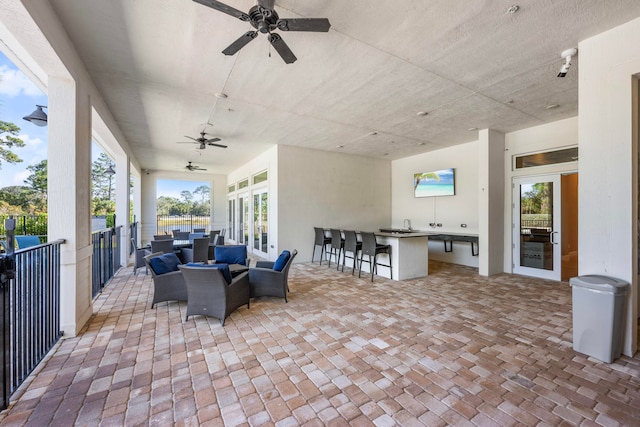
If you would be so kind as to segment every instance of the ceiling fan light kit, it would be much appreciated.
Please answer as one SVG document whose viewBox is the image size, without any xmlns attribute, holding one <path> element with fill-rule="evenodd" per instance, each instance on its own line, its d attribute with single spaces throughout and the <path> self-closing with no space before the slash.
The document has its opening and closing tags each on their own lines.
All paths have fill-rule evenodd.
<svg viewBox="0 0 640 427">
<path fill-rule="evenodd" d="M 290 31 L 329 32 L 330 24 L 328 18 L 302 18 L 280 19 L 274 8 L 276 0 L 258 0 L 258 4 L 254 6 L 246 13 L 215 0 L 192 0 L 196 2 L 251 24 L 256 30 L 247 32 L 221 52 L 226 55 L 233 55 L 258 36 L 258 32 L 268 34 L 268 40 L 284 61 L 288 64 L 295 62 L 297 58 L 279 34 L 271 32 L 275 30 Z"/>
</svg>

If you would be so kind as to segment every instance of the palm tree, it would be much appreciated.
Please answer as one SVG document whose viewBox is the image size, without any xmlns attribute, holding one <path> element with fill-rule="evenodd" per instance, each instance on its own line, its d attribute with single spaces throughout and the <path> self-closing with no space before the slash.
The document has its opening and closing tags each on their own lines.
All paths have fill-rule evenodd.
<svg viewBox="0 0 640 427">
<path fill-rule="evenodd" d="M 438 174 L 434 172 L 427 172 L 425 173 L 415 174 L 414 177 L 414 190 L 416 189 L 422 180 L 426 181 L 431 179 L 432 180 L 440 181 L 440 178 Z"/>
</svg>

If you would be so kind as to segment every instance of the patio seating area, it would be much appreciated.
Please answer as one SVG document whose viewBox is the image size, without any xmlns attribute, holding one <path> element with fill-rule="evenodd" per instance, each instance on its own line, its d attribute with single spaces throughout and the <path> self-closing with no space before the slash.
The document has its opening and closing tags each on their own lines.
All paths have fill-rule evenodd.
<svg viewBox="0 0 640 427">
<path fill-rule="evenodd" d="M 133 268 L 122 269 L 96 299 L 93 316 L 78 337 L 62 340 L 13 397 L 11 406 L 0 415 L 0 425 L 281 425 L 378 425 L 636 425 L 640 416 L 640 354 L 605 364 L 572 351 L 571 289 L 568 284 L 504 274 L 483 278 L 472 268 L 430 261 L 428 278 L 394 282 L 379 276 L 373 284 L 367 275 L 360 279 L 317 263 L 293 264 L 290 269 L 288 303 L 277 297 L 252 298 L 250 308 L 233 311 L 223 327 L 215 317 L 194 316 L 185 321 L 186 302 L 163 303 L 151 308 L 153 289 L 151 275 L 133 275 Z"/>
</svg>

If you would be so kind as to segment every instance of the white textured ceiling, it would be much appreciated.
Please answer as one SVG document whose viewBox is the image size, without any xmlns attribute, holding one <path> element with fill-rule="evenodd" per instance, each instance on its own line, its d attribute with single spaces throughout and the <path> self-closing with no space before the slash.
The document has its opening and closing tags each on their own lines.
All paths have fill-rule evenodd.
<svg viewBox="0 0 640 427">
<path fill-rule="evenodd" d="M 640 0 L 523 0 L 516 14 L 506 12 L 514 0 L 276 0 L 276 10 L 281 17 L 327 17 L 332 25 L 328 33 L 279 32 L 299 60 L 287 66 L 261 34 L 233 57 L 220 52 L 250 28 L 250 24 L 189 0 L 54 0 L 50 1 L 144 170 L 176 170 L 190 160 L 214 173 L 227 173 L 276 143 L 389 159 L 396 159 L 478 139 L 472 128 L 489 128 L 509 132 L 577 115 L 579 53 L 565 79 L 556 77 L 562 62 L 559 53 L 584 39 L 640 16 Z M 230 147 L 196 150 L 196 145 L 176 144 L 187 135 L 196 137 L 204 129 Z M 251 0 L 228 0 L 224 3 L 246 12 L 255 3 Z M 225 100 L 214 96 L 221 91 L 229 95 Z M 427 116 L 416 116 L 417 111 L 429 112 Z M 549 104 L 558 104 L 559 108 L 547 109 Z"/>
</svg>

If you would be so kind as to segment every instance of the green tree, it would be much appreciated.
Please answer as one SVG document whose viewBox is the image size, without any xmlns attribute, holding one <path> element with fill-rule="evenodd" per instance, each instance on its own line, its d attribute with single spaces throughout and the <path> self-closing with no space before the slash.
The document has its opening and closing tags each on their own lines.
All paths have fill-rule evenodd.
<svg viewBox="0 0 640 427">
<path fill-rule="evenodd" d="M 196 188 L 193 192 L 193 194 L 198 195 L 200 195 L 200 203 L 203 204 L 208 203 L 209 201 L 210 187 L 206 185 L 201 185 Z"/>
<path fill-rule="evenodd" d="M 17 155 L 10 150 L 11 148 L 18 147 L 24 147 L 24 142 L 19 138 L 17 136 L 21 128 L 12 123 L 3 121 L 0 120 L 0 168 L 1 170 L 2 161 L 9 163 L 17 163 L 23 161 Z"/>
<path fill-rule="evenodd" d="M 110 214 L 115 212 L 115 194 L 114 175 L 107 173 L 108 168 L 113 166 L 113 162 L 105 153 L 101 153 L 98 157 L 92 164 L 92 202 L 94 215 L 103 215 Z"/>
<path fill-rule="evenodd" d="M 24 186 L 8 186 L 0 189 L 0 201 L 4 201 L 10 206 L 18 208 L 17 212 L 13 211 L 7 213 L 27 213 L 31 214 L 35 212 L 32 206 L 32 201 L 34 196 L 34 192 L 31 188 Z"/>
<path fill-rule="evenodd" d="M 33 191 L 35 196 L 34 201 L 36 209 L 39 213 L 47 213 L 47 168 L 48 164 L 46 159 L 34 165 L 27 166 L 27 169 L 32 173 L 24 181 Z"/>
</svg>

